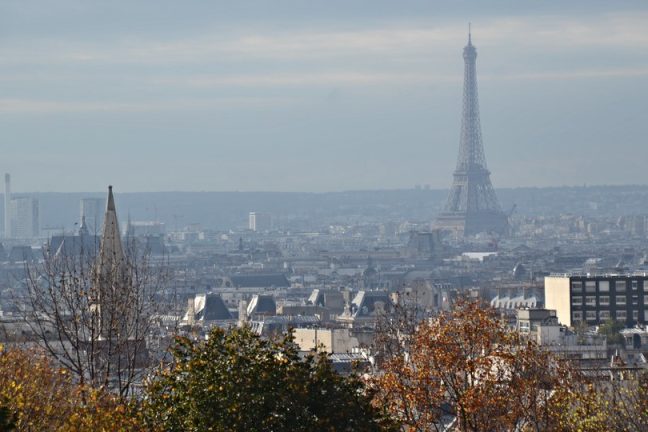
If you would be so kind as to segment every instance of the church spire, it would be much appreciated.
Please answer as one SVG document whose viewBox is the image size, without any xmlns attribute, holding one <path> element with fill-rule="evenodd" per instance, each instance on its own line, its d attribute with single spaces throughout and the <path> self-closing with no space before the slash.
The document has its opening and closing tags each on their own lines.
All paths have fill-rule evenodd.
<svg viewBox="0 0 648 432">
<path fill-rule="evenodd" d="M 115 207 L 114 199 L 112 189 L 112 185 L 110 185 L 108 186 L 109 190 L 109 194 L 107 204 L 107 212 L 112 211 L 114 212 L 116 210 Z"/>
<path fill-rule="evenodd" d="M 125 259 L 118 222 L 113 193 L 112 186 L 109 186 L 107 205 L 104 221 L 101 243 L 100 255 L 99 260 L 102 273 L 107 274 L 114 272 L 117 268 L 121 268 L 125 264 Z"/>
</svg>

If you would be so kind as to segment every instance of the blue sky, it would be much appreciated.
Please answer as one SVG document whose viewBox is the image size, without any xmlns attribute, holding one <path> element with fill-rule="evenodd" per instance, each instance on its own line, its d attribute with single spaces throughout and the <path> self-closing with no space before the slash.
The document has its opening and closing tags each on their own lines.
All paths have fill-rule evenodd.
<svg viewBox="0 0 648 432">
<path fill-rule="evenodd" d="M 109 182 L 121 191 L 209 190 L 326 191 L 357 189 L 408 188 L 418 183 L 441 189 L 449 187 L 458 149 L 463 71 L 462 49 L 466 42 L 467 23 L 471 20 L 476 48 L 482 125 L 487 160 L 495 187 L 648 183 L 648 3 L 641 1 L 522 2 L 518 1 L 237 1 L 48 1 L 0 0 L 0 170 L 11 172 L 16 191 L 102 191 Z"/>
</svg>

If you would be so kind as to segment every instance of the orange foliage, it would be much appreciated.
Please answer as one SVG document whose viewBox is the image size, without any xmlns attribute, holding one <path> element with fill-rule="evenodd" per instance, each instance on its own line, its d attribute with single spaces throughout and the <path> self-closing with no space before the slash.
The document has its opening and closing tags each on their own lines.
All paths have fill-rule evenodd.
<svg viewBox="0 0 648 432">
<path fill-rule="evenodd" d="M 17 431 L 133 431 L 142 430 L 139 420 L 129 405 L 122 402 L 115 396 L 101 390 L 86 388 L 75 385 L 65 369 L 54 367 L 51 362 L 42 352 L 35 350 L 3 350 L 0 346 L 0 398 L 13 416 L 13 421 Z"/>
<path fill-rule="evenodd" d="M 505 324 L 497 318 L 495 311 L 474 301 L 460 300 L 453 311 L 441 314 L 418 324 L 415 331 L 409 334 L 398 334 L 397 338 L 402 349 L 383 358 L 382 371 L 374 381 L 377 392 L 376 403 L 385 406 L 406 429 L 413 431 L 443 430 L 442 422 L 454 421 L 457 429 L 463 431 L 485 431 L 514 430 L 522 427 L 526 430 L 549 430 L 556 421 L 551 409 L 555 398 L 559 398 L 569 386 L 570 371 L 536 345 L 522 342 L 517 333 L 510 331 Z"/>
</svg>

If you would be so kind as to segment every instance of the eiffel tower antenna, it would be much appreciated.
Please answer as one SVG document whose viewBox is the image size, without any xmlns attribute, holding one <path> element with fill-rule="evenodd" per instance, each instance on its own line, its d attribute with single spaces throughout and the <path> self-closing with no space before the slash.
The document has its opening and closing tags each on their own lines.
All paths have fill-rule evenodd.
<svg viewBox="0 0 648 432">
<path fill-rule="evenodd" d="M 471 26 L 469 22 L 468 37 L 468 44 L 463 48 L 464 69 L 463 106 L 460 139 L 459 154 L 448 199 L 443 212 L 438 218 L 435 224 L 435 228 L 452 231 L 458 236 L 472 235 L 482 232 L 492 232 L 503 234 L 508 230 L 508 217 L 501 209 L 490 179 L 490 172 L 487 168 L 483 145 L 480 121 L 476 73 L 476 64 L 477 52 L 471 41 Z"/>
</svg>

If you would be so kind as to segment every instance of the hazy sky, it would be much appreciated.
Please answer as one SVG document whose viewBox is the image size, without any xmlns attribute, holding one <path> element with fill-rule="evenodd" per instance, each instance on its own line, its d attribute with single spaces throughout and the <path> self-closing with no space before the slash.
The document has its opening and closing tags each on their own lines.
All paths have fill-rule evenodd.
<svg viewBox="0 0 648 432">
<path fill-rule="evenodd" d="M 458 150 L 463 72 L 462 50 L 467 38 L 467 22 L 473 22 L 473 41 L 478 51 L 477 64 L 484 146 L 495 187 L 599 184 L 648 184 L 648 1 L 391 1 L 374 0 L 234 1 L 0 0 L 0 170 L 12 172 L 15 191 L 103 191 L 110 182 L 119 191 L 205 190 L 329 191 L 355 189 L 408 188 L 418 184 L 449 188 Z"/>
</svg>

